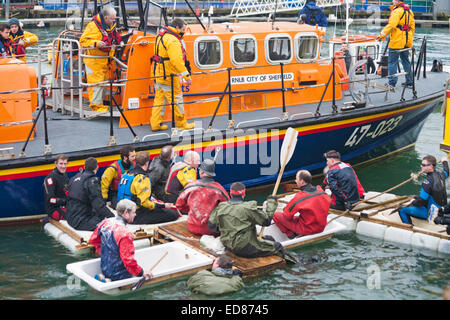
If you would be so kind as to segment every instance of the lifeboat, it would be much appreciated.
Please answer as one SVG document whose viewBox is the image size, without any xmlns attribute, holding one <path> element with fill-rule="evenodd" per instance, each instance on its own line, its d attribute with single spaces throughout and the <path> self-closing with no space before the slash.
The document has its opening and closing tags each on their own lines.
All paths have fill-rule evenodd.
<svg viewBox="0 0 450 320">
<path fill-rule="evenodd" d="M 185 115 L 197 126 L 189 131 L 176 129 L 171 104 L 167 105 L 163 121 L 169 130 L 152 132 L 149 122 L 153 107 L 154 89 L 150 60 L 154 53 L 154 43 L 158 29 L 169 24 L 165 9 L 152 1 L 138 1 L 139 15 L 137 19 L 130 19 L 124 10 L 119 11 L 119 21 L 123 42 L 109 62 L 109 77 L 101 85 L 107 89 L 103 104 L 109 106 L 109 111 L 91 111 L 89 106 L 85 68 L 83 62 L 86 52 L 78 42 L 83 30 L 65 30 L 52 43 L 52 74 L 50 96 L 42 99 L 47 111 L 30 118 L 36 134 L 23 134 L 20 141 L 2 141 L 0 149 L 13 150 L 0 161 L 0 196 L 5 206 L 0 217 L 0 223 L 25 221 L 44 213 L 42 186 L 43 179 L 53 168 L 54 157 L 61 152 L 69 156 L 68 175 L 73 176 L 82 166 L 87 157 L 96 157 L 100 166 L 99 177 L 108 165 L 119 158 L 119 149 L 131 143 L 137 151 L 147 150 L 153 158 L 159 154 L 163 145 L 172 144 L 180 161 L 187 149 L 199 152 L 202 158 L 215 158 L 217 179 L 226 189 L 235 181 L 242 181 L 247 187 L 271 183 L 276 180 L 280 166 L 280 148 L 287 129 L 291 127 L 298 132 L 298 144 L 281 178 L 291 180 L 300 167 L 319 175 L 325 165 L 324 152 L 334 148 L 341 153 L 343 161 L 353 164 L 368 163 L 413 147 L 427 116 L 442 102 L 444 85 L 450 74 L 443 71 L 431 72 L 426 63 L 426 43 L 413 54 L 415 79 L 414 88 L 399 87 L 393 93 L 386 88 L 387 78 L 382 74 L 367 72 L 365 59 L 356 60 L 348 71 L 338 46 L 330 57 L 321 54 L 325 34 L 317 27 L 282 21 L 260 22 L 235 21 L 223 23 L 204 23 L 199 19 L 189 24 L 183 39 L 192 73 L 192 84 L 182 83 Z M 380 47 L 371 35 L 349 37 L 357 47 L 373 45 L 378 55 Z M 7 118 L 5 110 L 1 112 L 0 130 L 8 123 L 18 121 L 19 117 Z M 35 110 L 30 101 L 29 112 Z M 31 88 L 28 80 L 23 87 Z M 398 76 L 403 77 L 405 72 L 399 71 Z M 41 90 L 35 90 L 31 97 Z"/>
</svg>

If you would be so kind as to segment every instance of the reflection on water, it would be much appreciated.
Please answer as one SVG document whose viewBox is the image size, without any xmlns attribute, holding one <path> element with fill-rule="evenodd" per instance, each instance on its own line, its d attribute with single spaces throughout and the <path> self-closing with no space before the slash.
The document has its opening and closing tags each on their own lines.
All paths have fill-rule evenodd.
<svg viewBox="0 0 450 320">
<path fill-rule="evenodd" d="M 301 263 L 295 266 L 290 265 L 255 279 L 245 280 L 246 287 L 240 291 L 220 298 L 225 299 L 249 299 L 253 300 L 270 299 L 290 300 L 307 299 L 440 299 L 443 286 L 450 282 L 450 268 L 447 257 L 441 257 L 429 252 L 419 252 L 415 249 L 356 235 L 354 232 L 348 232 L 316 244 L 306 246 L 294 251 L 299 255 Z M 193 300 L 211 298 L 191 293 L 186 287 L 186 277 L 133 293 L 128 293 L 118 298 L 100 295 L 89 288 L 86 284 L 78 282 L 65 271 L 66 264 L 82 259 L 93 258 L 92 254 L 77 257 L 71 254 L 44 232 L 39 225 L 0 228 L 0 299 L 152 299 Z M 420 158 L 427 154 L 432 154 L 440 158 L 439 144 L 442 139 L 443 119 L 438 109 L 427 119 L 414 149 L 366 167 L 357 168 L 357 172 L 366 190 L 383 191 L 409 178 L 410 173 L 419 170 Z M 428 35 L 428 58 L 442 57 L 445 63 L 449 64 L 450 42 L 447 29 L 417 29 L 417 35 Z M 29 29 L 38 34 L 43 44 L 49 42 L 62 29 L 54 28 L 48 29 Z M 419 183 L 410 183 L 396 190 L 400 194 L 416 194 L 420 187 Z M 248 198 L 262 200 L 272 192 L 270 188 L 264 192 L 254 193 L 249 192 Z M 331 26 L 327 31 L 327 35 L 333 34 Z"/>
</svg>

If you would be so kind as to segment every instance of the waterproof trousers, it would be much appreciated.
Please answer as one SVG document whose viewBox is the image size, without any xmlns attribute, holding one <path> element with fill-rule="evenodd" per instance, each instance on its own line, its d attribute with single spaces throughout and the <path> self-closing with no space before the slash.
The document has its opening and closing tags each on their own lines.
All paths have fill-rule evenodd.
<svg viewBox="0 0 450 320">
<path fill-rule="evenodd" d="M 152 130 L 154 131 L 163 129 L 167 129 L 167 127 L 161 128 L 161 124 L 165 111 L 165 106 L 171 106 L 172 102 L 172 97 L 171 86 L 166 85 L 155 82 L 155 91 L 154 106 L 152 109 L 151 121 L 150 119 Z M 174 81 L 174 90 L 173 94 L 174 98 L 174 104 L 175 108 L 174 113 L 176 126 L 180 129 L 189 129 L 193 127 L 193 124 L 188 124 L 185 118 L 184 109 L 183 96 L 180 84 L 179 83 L 177 78 L 175 83 Z"/>
<path fill-rule="evenodd" d="M 149 208 L 141 207 L 136 210 L 136 217 L 131 224 L 154 224 L 168 222 L 177 220 L 179 216 L 176 210 L 168 209 L 163 209 L 155 207 L 153 210 L 149 210 Z"/>
<path fill-rule="evenodd" d="M 108 59 L 106 56 L 105 59 L 99 59 L 89 58 L 83 59 L 86 67 L 86 76 L 88 84 L 94 84 L 102 82 L 107 78 L 108 68 Z M 88 88 L 88 93 L 90 104 L 90 108 L 94 111 L 106 111 L 110 109 L 103 105 L 103 101 L 104 97 L 105 87 L 97 86 Z"/>
<path fill-rule="evenodd" d="M 275 212 L 274 217 L 273 215 L 273 220 L 277 226 L 280 230 L 282 232 L 289 237 L 293 235 L 294 233 L 297 235 L 307 235 L 308 231 L 304 229 L 303 223 L 300 221 L 298 216 L 294 216 L 291 220 L 287 219 L 283 212 Z"/>
</svg>

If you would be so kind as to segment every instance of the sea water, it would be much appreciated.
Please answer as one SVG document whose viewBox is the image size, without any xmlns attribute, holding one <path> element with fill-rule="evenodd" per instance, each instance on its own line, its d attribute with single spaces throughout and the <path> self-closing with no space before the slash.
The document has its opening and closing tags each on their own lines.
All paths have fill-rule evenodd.
<svg viewBox="0 0 450 320">
<path fill-rule="evenodd" d="M 398 299 L 442 299 L 442 288 L 450 282 L 450 266 L 448 257 L 440 257 L 436 253 L 425 251 L 420 252 L 416 249 L 361 236 L 352 231 L 336 235 L 330 239 L 293 250 L 300 258 L 300 264 L 287 266 L 254 279 L 245 279 L 245 288 L 233 294 L 222 296 L 221 299 L 278 300 L 381 299 L 385 300 Z M 40 225 L 0 227 L 0 299 L 73 299 L 80 300 L 107 299 L 196 300 L 209 298 L 191 292 L 186 285 L 186 277 L 118 297 L 112 297 L 98 294 L 85 284 L 66 272 L 66 264 L 80 260 L 94 258 L 93 254 L 74 256 L 45 232 Z M 383 191 L 409 178 L 410 173 L 419 171 L 422 156 L 433 154 L 439 159 L 445 154 L 438 149 L 443 136 L 443 118 L 440 113 L 440 109 L 436 109 L 427 119 L 414 148 L 390 158 L 356 169 L 359 177 L 366 190 Z M 428 65 L 435 58 L 443 59 L 444 64 L 450 65 L 450 37 L 447 29 L 425 29 L 417 28 L 416 37 L 428 36 Z M 62 28 L 27 29 L 39 35 L 41 44 L 50 42 Z M 410 183 L 396 190 L 396 194 L 417 194 L 420 188 L 420 183 Z M 262 202 L 271 191 L 269 186 L 266 191 L 253 192 L 249 190 L 247 198 Z M 376 35 L 379 30 L 375 28 L 354 27 L 355 32 L 361 31 Z M 327 37 L 334 34 L 334 26 L 327 28 Z M 418 48 L 421 42 L 417 39 L 415 44 Z M 342 33 L 342 27 L 338 25 L 338 31 Z"/>
</svg>

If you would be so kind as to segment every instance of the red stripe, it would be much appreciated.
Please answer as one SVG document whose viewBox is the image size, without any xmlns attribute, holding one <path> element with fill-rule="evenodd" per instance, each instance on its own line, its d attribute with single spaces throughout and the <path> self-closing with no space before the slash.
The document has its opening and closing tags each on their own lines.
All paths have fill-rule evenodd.
<svg viewBox="0 0 450 320">
<path fill-rule="evenodd" d="M 411 109 L 404 111 L 365 120 L 338 125 L 304 131 L 299 133 L 299 135 L 306 135 L 316 133 L 329 131 L 354 126 L 359 125 L 384 119 L 409 112 Z M 283 139 L 285 135 L 283 134 L 247 140 L 223 144 L 220 146 L 224 149 L 230 147 L 241 146 Z M 54 169 L 45 170 L 0 176 L 0 181 L 8 180 L 21 179 L 41 176 L 45 176 Z M 217 146 L 205 146 L 207 147 L 195 148 L 194 151 L 203 152 L 209 152 L 215 150 Z M 115 161 L 111 160 L 112 161 L 99 162 L 99 167 L 104 167 L 109 165 Z M 66 172 L 78 171 L 81 166 L 74 167 L 69 167 Z M 189 150 L 180 150 L 179 155 L 182 155 Z M 154 154 L 151 158 L 160 155 L 158 154 Z M 446 95 L 450 95 L 448 91 Z"/>
<path fill-rule="evenodd" d="M 446 92 L 447 99 L 448 98 L 450 98 L 450 90 Z"/>
</svg>

